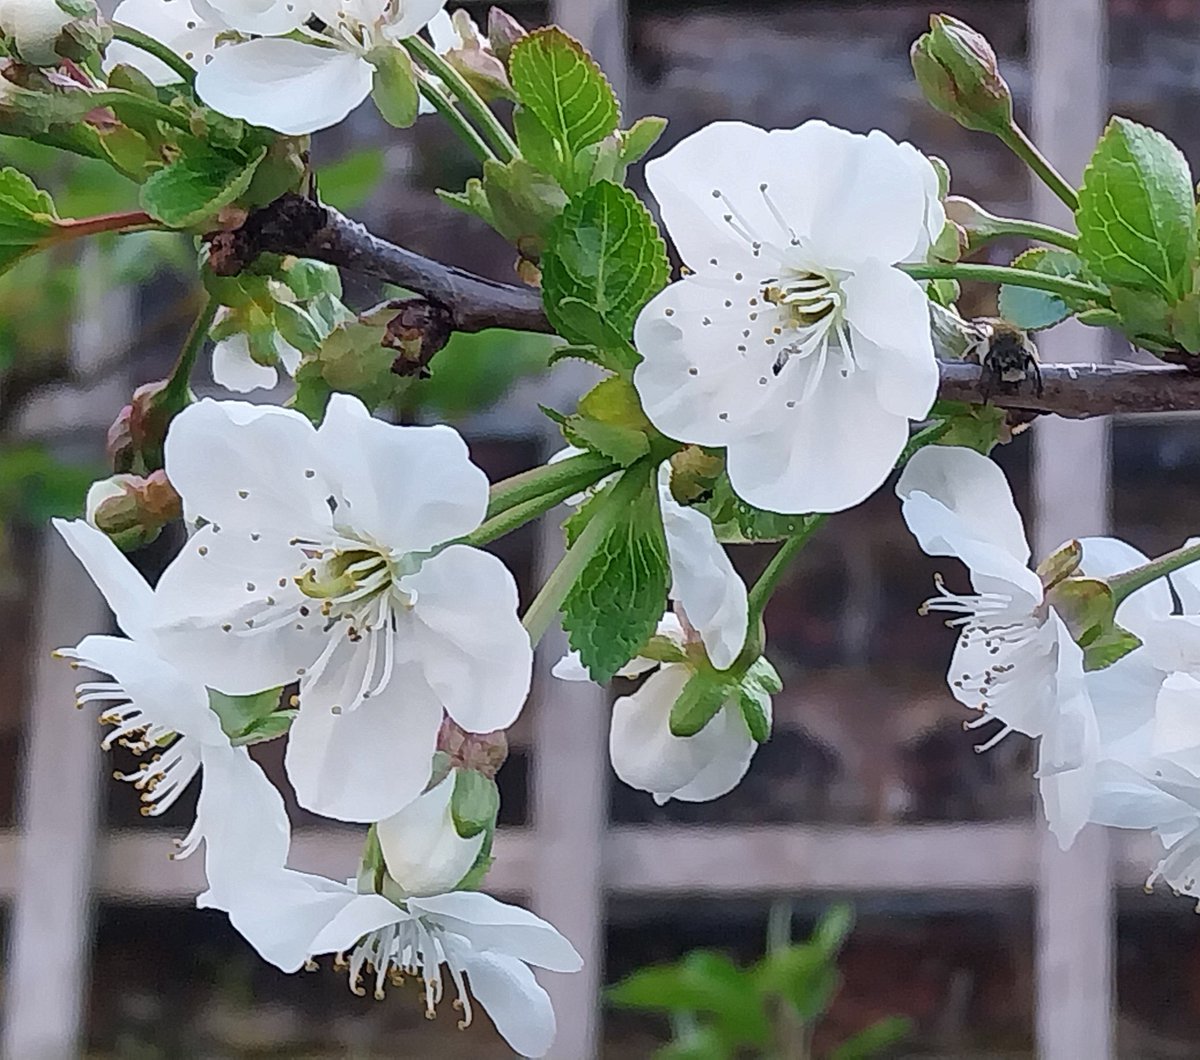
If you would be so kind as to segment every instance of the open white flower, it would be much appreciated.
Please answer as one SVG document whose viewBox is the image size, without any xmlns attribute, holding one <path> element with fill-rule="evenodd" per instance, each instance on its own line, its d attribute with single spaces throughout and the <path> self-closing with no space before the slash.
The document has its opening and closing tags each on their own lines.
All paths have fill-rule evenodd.
<svg viewBox="0 0 1200 1060">
<path fill-rule="evenodd" d="M 503 903 L 482 893 L 461 891 L 392 901 L 376 893 L 361 893 L 352 885 L 285 868 L 286 852 L 272 867 L 238 872 L 226 862 L 218 874 L 209 873 L 209 890 L 198 898 L 197 906 L 227 911 L 233 925 L 267 961 L 286 972 L 295 972 L 317 956 L 332 953 L 347 970 L 352 991 L 365 995 L 364 976 L 379 999 L 388 983 L 400 987 L 408 976 L 422 985 L 426 1012 L 432 1018 L 444 995 L 447 975 L 457 994 L 453 1006 L 461 1012 L 460 1028 L 473 1022 L 473 1000 L 480 1002 L 512 1049 L 525 1056 L 540 1057 L 548 1051 L 557 1028 L 550 1000 L 528 966 L 573 973 L 583 966 L 578 952 L 553 926 L 523 908 Z M 277 816 L 265 825 L 274 830 L 288 825 Z"/>
<path fill-rule="evenodd" d="M 924 608 L 957 616 L 947 623 L 960 629 L 948 676 L 951 693 L 964 705 L 980 713 L 969 728 L 1000 720 L 1000 730 L 976 750 L 988 750 L 1013 730 L 1041 739 L 1038 773 L 1047 820 L 1065 850 L 1088 818 L 1099 739 L 1096 717 L 1084 677 L 1083 654 L 1058 613 L 1046 603 L 1040 577 L 1028 567 L 1030 551 L 1019 514 L 1002 471 L 994 462 L 969 448 L 932 446 L 915 453 L 897 483 L 904 519 L 923 550 L 933 556 L 955 556 L 968 567 L 974 594 L 953 594 L 938 580 L 939 596 L 927 601 Z"/>
<path fill-rule="evenodd" d="M 201 15 L 191 0 L 122 0 L 113 13 L 114 20 L 145 33 L 174 52 L 199 71 L 211 59 L 217 47 L 216 37 L 230 28 L 226 23 Z M 156 85 L 172 84 L 180 80 L 179 74 L 158 58 L 124 41 L 114 40 L 109 45 L 104 55 L 103 69 L 107 74 L 118 64 L 128 65 L 140 71 Z"/>
<path fill-rule="evenodd" d="M 166 441 L 166 469 L 190 519 L 205 521 L 164 575 L 156 591 L 158 642 L 180 666 L 204 671 L 208 685 L 235 695 L 300 680 L 300 711 L 288 736 L 287 769 L 302 806 L 344 820 L 377 821 L 399 811 L 425 788 L 444 710 L 467 732 L 490 732 L 512 724 L 528 692 L 532 659 L 530 639 L 518 620 L 516 583 L 500 559 L 454 541 L 479 526 L 486 510 L 489 484 L 456 431 L 448 427 L 402 427 L 378 421 L 353 397 L 335 393 L 318 430 L 301 414 L 276 407 L 206 400 L 186 408 L 173 422 Z"/>
<path fill-rule="evenodd" d="M 102 635 L 88 636 L 75 647 L 61 649 L 58 654 L 78 665 L 110 675 L 111 680 L 84 682 L 77 687 L 77 704 L 104 704 L 100 720 L 113 726 L 101 745 L 108 750 L 116 742 L 147 758 L 139 770 L 117 776 L 140 790 L 144 816 L 158 816 L 171 807 L 199 772 L 204 772 L 195 821 L 176 856 L 188 856 L 204 839 L 209 867 L 219 858 L 244 870 L 286 855 L 288 833 L 273 825 L 284 812 L 281 797 L 244 747 L 233 747 L 210 706 L 206 687 L 159 657 L 151 622 L 154 604 L 152 589 L 107 536 L 83 522 L 57 519 L 53 523 L 107 600 L 127 638 Z"/>
<path fill-rule="evenodd" d="M 197 77 L 196 92 L 206 104 L 223 113 L 289 135 L 307 134 L 338 123 L 366 99 L 374 83 L 375 62 L 384 61 L 401 40 L 418 32 L 443 8 L 445 0 L 316 0 L 309 6 L 324 28 L 319 32 L 303 26 L 304 41 L 267 36 L 221 47 Z"/>
<path fill-rule="evenodd" d="M 919 284 L 893 265 L 922 260 L 944 224 L 935 170 L 924 156 L 876 130 L 865 137 L 810 120 L 797 129 L 767 131 L 735 121 L 710 124 L 646 166 L 647 181 L 661 209 L 665 225 L 691 272 L 652 299 L 636 321 L 634 342 L 643 359 L 633 376 L 647 415 L 659 430 L 678 440 L 726 448 L 730 481 L 739 495 L 757 507 L 782 512 L 833 512 L 856 505 L 881 485 L 907 442 L 910 420 L 924 418 L 934 401 L 938 379 L 925 294 Z"/>
<path fill-rule="evenodd" d="M 469 838 L 458 835 L 451 810 L 456 775 L 453 769 L 443 780 L 391 817 L 379 822 L 376 827 L 378 841 L 390 877 L 406 895 L 419 896 L 442 894 L 454 890 L 475 864 L 486 838 L 486 831 Z"/>
<path fill-rule="evenodd" d="M 696 630 L 686 630 L 677 615 L 667 612 L 658 626 L 657 635 L 679 649 L 679 661 L 661 663 L 647 658 L 636 658 L 617 674 L 623 678 L 650 674 L 635 692 L 614 701 L 608 746 L 614 771 L 626 785 L 651 793 L 659 805 L 673 799 L 692 802 L 709 801 L 722 796 L 737 786 L 745 774 L 758 746 L 736 701 L 727 700 L 699 732 L 686 738 L 673 735 L 669 727 L 672 709 L 695 671 L 686 653 L 699 647 Z M 570 653 L 557 663 L 552 673 L 563 680 L 589 680 L 575 653 Z"/>
</svg>

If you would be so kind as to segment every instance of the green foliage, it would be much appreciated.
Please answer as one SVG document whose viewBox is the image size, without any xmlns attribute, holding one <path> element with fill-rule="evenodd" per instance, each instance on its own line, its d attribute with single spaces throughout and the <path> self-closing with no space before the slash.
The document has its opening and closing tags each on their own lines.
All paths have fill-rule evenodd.
<svg viewBox="0 0 1200 1060">
<path fill-rule="evenodd" d="M 595 346 L 601 353 L 601 363 L 615 371 L 630 371 L 639 358 L 628 341 L 639 310 L 668 282 L 669 266 L 664 242 L 646 207 L 628 190 L 607 181 L 592 186 L 570 202 L 553 227 L 543 262 L 543 297 L 549 319 L 568 341 Z"/>
<path fill-rule="evenodd" d="M 718 1060 L 751 1057 L 811 1055 L 812 1032 L 831 1005 L 842 983 L 836 961 L 853 923 L 853 910 L 844 903 L 825 911 L 807 942 L 770 939 L 766 956 L 750 967 L 738 967 L 722 952 L 695 949 L 676 962 L 639 969 L 608 990 L 607 999 L 615 1006 L 671 1015 L 676 1038 L 656 1054 L 658 1060 L 680 1060 L 685 1057 Z M 840 1044 L 827 1055 L 843 1060 L 864 1060 L 899 1042 L 912 1031 L 910 1022 L 902 1017 L 890 1017 L 870 1026 Z"/>
<path fill-rule="evenodd" d="M 36 444 L 18 444 L 0 449 L 0 525 L 19 518 L 38 524 L 56 516 L 72 517 L 82 514 L 87 487 L 101 474 L 100 468 L 79 466 L 59 460 L 45 448 Z"/>
<path fill-rule="evenodd" d="M 709 516 L 720 541 L 727 543 L 766 542 L 780 541 L 801 531 L 814 517 L 809 515 L 788 515 L 766 511 L 749 505 L 734 492 L 726 473 L 722 470 L 712 481 L 709 496 L 698 501 L 694 506 Z"/>
<path fill-rule="evenodd" d="M 208 693 L 210 709 L 217 715 L 223 731 L 230 739 L 245 742 L 262 742 L 258 740 L 248 741 L 242 739 L 257 729 L 264 720 L 275 712 L 280 705 L 282 689 L 278 687 L 250 695 L 233 696 L 210 689 Z"/>
<path fill-rule="evenodd" d="M 1050 327 L 1071 315 L 1072 309 L 1061 297 L 1052 293 L 1019 286 L 1003 285 L 999 291 L 999 314 L 1006 320 L 1027 331 Z M 1073 252 L 1060 248 L 1038 247 L 1025 252 L 1012 262 L 1012 266 L 1043 274 L 1078 280 L 1092 281 L 1081 258 Z"/>
<path fill-rule="evenodd" d="M 657 433 L 646 418 L 636 392 L 628 380 L 620 377 L 608 377 L 580 399 L 577 414 L 558 419 L 566 439 L 571 445 L 600 453 L 623 467 L 628 467 L 649 452 L 651 435 L 657 437 Z"/>
<path fill-rule="evenodd" d="M 621 478 L 596 495 L 572 520 L 576 524 L 572 537 L 577 541 L 583 525 L 608 506 L 609 529 L 597 544 L 563 601 L 563 626 L 568 632 L 570 646 L 578 652 L 593 681 L 607 683 L 652 636 L 665 608 L 671 575 L 658 498 L 657 467 L 649 459 L 625 471 Z"/>
<path fill-rule="evenodd" d="M 455 771 L 454 787 L 451 799 L 451 813 L 457 834 L 463 838 L 471 838 L 486 830 L 494 827 L 500 804 L 499 792 L 495 781 L 477 770 L 461 768 Z"/>
<path fill-rule="evenodd" d="M 743 671 L 736 665 L 727 671 L 718 671 L 703 662 L 695 663 L 695 671 L 672 708 L 669 721 L 671 734 L 680 737 L 689 737 L 698 734 L 724 706 L 735 706 L 741 711 L 751 735 L 756 742 L 763 743 L 769 739 L 772 723 L 771 696 L 782 690 L 782 683 L 773 666 L 761 656 Z"/>
<path fill-rule="evenodd" d="M 49 194 L 39 189 L 29 177 L 12 167 L 0 168 L 0 271 L 3 271 L 32 251 L 55 232 L 57 220 L 55 206 Z"/>
<path fill-rule="evenodd" d="M 322 202 L 340 211 L 346 211 L 363 205 L 384 175 L 385 165 L 384 151 L 379 148 L 366 148 L 352 152 L 337 161 L 317 167 L 317 184 Z"/>
<path fill-rule="evenodd" d="M 420 98 L 416 73 L 410 55 L 402 48 L 388 47 L 377 50 L 371 57 L 374 73 L 372 99 L 381 115 L 390 125 L 399 128 L 407 128 L 414 123 L 418 115 Z"/>
<path fill-rule="evenodd" d="M 142 185 L 141 200 L 143 209 L 168 227 L 180 229 L 192 228 L 212 219 L 220 209 L 233 203 L 248 190 L 257 167 L 266 155 L 266 148 L 261 148 L 250 160 L 240 160 L 212 151 L 196 151 L 187 153 L 171 164 L 156 172 Z"/>
<path fill-rule="evenodd" d="M 1191 175 L 1186 159 L 1170 140 L 1157 131 L 1123 118 L 1112 118 L 1089 163 L 1080 192 L 1076 221 L 1080 235 L 1080 254 L 1094 274 L 1106 284 L 1159 295 L 1172 303 L 1191 291 L 1191 273 L 1197 242 L 1195 207 Z"/>
<path fill-rule="evenodd" d="M 996 444 L 1008 440 L 1009 432 L 1006 410 L 996 406 L 961 402 L 941 401 L 936 403 L 931 413 L 933 419 L 941 421 L 943 428 L 938 437 L 939 444 L 971 448 L 985 455 L 989 454 Z"/>
<path fill-rule="evenodd" d="M 1047 592 L 1047 599 L 1066 624 L 1072 636 L 1083 650 L 1085 670 L 1090 671 L 1106 668 L 1142 645 L 1141 640 L 1115 622 L 1117 603 L 1111 588 L 1104 580 L 1084 577 L 1069 577 L 1060 581 Z"/>
<path fill-rule="evenodd" d="M 536 31 L 515 43 L 509 59 L 509 72 L 512 84 L 524 108 L 538 121 L 557 151 L 554 159 L 548 158 L 548 149 L 540 146 L 535 153 L 554 168 L 547 169 L 553 175 L 563 176 L 581 150 L 602 140 L 616 131 L 620 115 L 617 100 L 606 78 L 582 46 L 555 26 Z M 528 145 L 520 144 L 523 153 Z"/>
</svg>

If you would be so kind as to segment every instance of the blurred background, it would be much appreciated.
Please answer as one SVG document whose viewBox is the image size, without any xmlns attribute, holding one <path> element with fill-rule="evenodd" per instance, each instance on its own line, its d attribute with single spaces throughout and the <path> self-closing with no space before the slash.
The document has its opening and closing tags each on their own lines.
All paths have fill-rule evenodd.
<svg viewBox="0 0 1200 1060">
<path fill-rule="evenodd" d="M 1157 853 L 1145 837 L 1088 830 L 1068 856 L 1048 843 L 1035 801 L 1031 744 L 1018 736 L 979 757 L 943 682 L 953 634 L 915 613 L 936 569 L 908 537 L 888 488 L 814 539 L 768 612 L 769 653 L 787 685 L 775 702 L 775 733 L 735 792 L 713 804 L 660 806 L 614 779 L 607 761 L 607 692 L 547 680 L 562 643 L 546 642 L 534 696 L 512 735 L 491 890 L 551 918 L 589 961 L 580 976 L 544 976 L 558 1007 L 560 1060 L 649 1057 L 671 1036 L 668 1021 L 604 1004 L 603 988 L 638 968 L 705 946 L 747 963 L 763 953 L 770 909 L 790 911 L 798 938 L 833 901 L 852 900 L 858 919 L 840 958 L 843 981 L 816 1036 L 816 1055 L 883 1016 L 907 1015 L 912 1031 L 892 1055 L 929 1057 L 1176 1058 L 1200 1056 L 1200 923 L 1187 900 L 1141 890 Z M 166 375 L 198 303 L 191 244 L 181 237 L 135 236 L 90 246 L 80 257 L 37 256 L 0 279 L 0 921 L 3 1040 L 10 1058 L 503 1057 L 509 1053 L 484 1020 L 460 1034 L 449 1011 L 427 1023 L 411 986 L 378 1001 L 355 997 L 329 968 L 287 977 L 262 962 L 218 914 L 191 909 L 203 865 L 168 860 L 194 809 L 188 797 L 153 823 L 140 819 L 133 790 L 106 777 L 123 763 L 99 751 L 95 719 L 72 711 L 74 674 L 48 654 L 111 622 L 81 569 L 44 527 L 50 514 L 79 514 L 87 483 L 104 473 L 104 433 L 135 385 Z M 592 48 L 624 98 L 626 119 L 654 113 L 671 119 L 660 150 L 708 121 L 740 117 L 770 128 L 819 117 L 860 132 L 876 126 L 950 161 L 954 190 L 998 213 L 1057 219 L 1016 161 L 993 139 L 963 130 L 922 102 L 906 58 L 931 11 L 949 11 L 981 29 L 996 46 L 1026 124 L 1069 177 L 1077 180 L 1105 113 L 1116 112 L 1161 128 L 1200 164 L 1200 1 L 1185 0 L 981 0 L 958 3 L 721 2 L 512 0 L 508 9 L 528 27 L 554 19 Z M 1041 553 L 1068 537 L 1109 530 L 1150 552 L 1172 548 L 1200 528 L 1200 438 L 1192 419 L 1162 416 L 1106 424 L 1045 421 L 998 451 Z M 434 188 L 460 189 L 475 164 L 433 117 L 397 133 L 366 107 L 313 143 L 322 196 L 406 247 L 507 280 L 514 255 L 498 236 L 436 199 Z M 457 338 L 434 362 L 434 377 L 401 395 L 398 412 L 409 420 L 450 419 L 468 436 L 475 459 L 497 480 L 534 464 L 559 446 L 536 402 L 567 409 L 584 382 L 571 365 L 544 374 L 545 339 L 495 333 Z M 136 191 L 109 174 L 0 136 L 0 163 L 19 165 L 53 191 L 63 216 L 122 209 Z M 297 813 L 294 866 L 344 877 L 356 867 L 360 835 Z M 528 599 L 559 548 L 555 518 L 497 544 Z M 1064 326 L 1041 340 L 1046 361 L 1130 358 L 1110 337 Z M 152 577 L 177 544 L 167 535 L 137 560 Z M 365 309 L 382 293 L 347 276 L 347 303 Z M 740 547 L 734 557 L 750 579 L 770 552 Z M 993 312 L 989 291 L 965 291 L 964 314 Z M 269 744 L 259 757 L 283 786 L 280 747 Z"/>
</svg>

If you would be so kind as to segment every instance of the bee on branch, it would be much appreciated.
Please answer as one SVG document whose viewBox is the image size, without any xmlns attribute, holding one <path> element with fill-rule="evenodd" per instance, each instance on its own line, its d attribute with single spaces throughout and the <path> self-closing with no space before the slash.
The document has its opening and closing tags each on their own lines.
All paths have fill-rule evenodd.
<svg viewBox="0 0 1200 1060">
<path fill-rule="evenodd" d="M 981 364 L 980 394 L 985 404 L 1000 385 L 1016 388 L 1026 381 L 1032 381 L 1034 395 L 1042 397 L 1044 390 L 1036 344 L 1027 332 L 1002 318 L 976 318 L 970 322 L 974 335 L 965 356 Z"/>
</svg>

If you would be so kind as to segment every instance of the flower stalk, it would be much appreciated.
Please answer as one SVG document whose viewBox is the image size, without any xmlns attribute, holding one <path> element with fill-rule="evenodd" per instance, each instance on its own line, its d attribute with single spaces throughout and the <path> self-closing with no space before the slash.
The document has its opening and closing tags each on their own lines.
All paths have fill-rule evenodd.
<svg viewBox="0 0 1200 1060">
<path fill-rule="evenodd" d="M 496 154 L 478 132 L 459 111 L 448 96 L 443 92 L 423 73 L 418 73 L 418 88 L 421 94 L 448 123 L 457 134 L 479 159 L 482 162 L 497 159 Z"/>
<path fill-rule="evenodd" d="M 172 414 L 182 409 L 186 404 L 191 375 L 199 353 L 203 347 L 219 307 L 215 298 L 208 297 L 194 322 L 161 396 L 161 406 L 170 410 Z"/>
<path fill-rule="evenodd" d="M 1087 301 L 1107 305 L 1108 297 L 1104 290 L 1083 282 L 1024 269 L 976 263 L 939 263 L 935 264 L 907 264 L 896 266 L 911 277 L 918 280 L 946 279 L 967 280 L 1025 287 L 1048 292 L 1072 301 Z"/>
<path fill-rule="evenodd" d="M 527 471 L 497 483 L 491 487 L 487 515 L 489 521 L 511 508 L 528 501 L 570 486 L 576 491 L 582 491 L 618 469 L 616 464 L 600 453 L 586 451 Z"/>
<path fill-rule="evenodd" d="M 1118 605 L 1133 593 L 1154 581 L 1200 560 L 1200 540 L 1192 544 L 1183 546 L 1137 567 L 1106 579 L 1115 604 Z"/>
<path fill-rule="evenodd" d="M 113 35 L 113 39 L 127 43 L 158 59 L 179 75 L 186 85 L 193 85 L 197 72 L 181 57 L 160 42 L 133 27 L 114 21 L 111 25 Z"/>
</svg>

